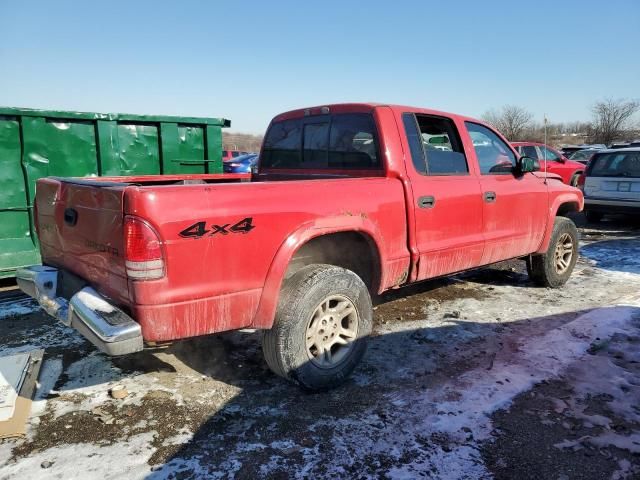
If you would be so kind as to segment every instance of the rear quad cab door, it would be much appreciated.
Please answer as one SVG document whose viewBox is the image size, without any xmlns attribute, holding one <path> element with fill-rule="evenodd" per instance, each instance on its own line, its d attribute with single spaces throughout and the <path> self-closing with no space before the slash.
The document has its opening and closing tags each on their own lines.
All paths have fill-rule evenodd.
<svg viewBox="0 0 640 480">
<path fill-rule="evenodd" d="M 471 122 L 465 122 L 469 136 L 468 142 L 477 161 L 482 195 L 482 212 L 485 246 L 481 261 L 483 265 L 530 254 L 538 249 L 543 239 L 549 214 L 548 191 L 543 179 L 529 173 L 520 176 L 513 173 L 516 162 L 516 154 L 498 134 L 486 126 Z"/>
<path fill-rule="evenodd" d="M 415 213 L 415 232 L 416 246 L 419 252 L 418 281 L 475 267 L 481 260 L 484 244 L 483 234 L 481 189 L 477 176 L 470 171 L 458 131 L 453 121 L 446 117 L 408 113 L 404 113 L 402 117 L 404 130 L 408 144 L 407 172 L 411 180 L 413 203 L 409 208 L 413 208 Z"/>
</svg>

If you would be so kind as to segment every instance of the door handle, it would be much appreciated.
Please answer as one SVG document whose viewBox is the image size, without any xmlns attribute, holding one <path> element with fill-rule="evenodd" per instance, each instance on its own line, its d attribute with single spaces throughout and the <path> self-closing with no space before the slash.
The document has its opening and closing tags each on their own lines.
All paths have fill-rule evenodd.
<svg viewBox="0 0 640 480">
<path fill-rule="evenodd" d="M 434 196 L 420 196 L 418 200 L 418 206 L 421 208 L 433 208 L 435 204 L 435 200 Z"/>
<path fill-rule="evenodd" d="M 492 203 L 496 201 L 496 193 L 491 191 L 486 191 L 488 192 L 484 192 L 483 198 L 484 196 L 484 201 L 488 203 Z"/>
</svg>

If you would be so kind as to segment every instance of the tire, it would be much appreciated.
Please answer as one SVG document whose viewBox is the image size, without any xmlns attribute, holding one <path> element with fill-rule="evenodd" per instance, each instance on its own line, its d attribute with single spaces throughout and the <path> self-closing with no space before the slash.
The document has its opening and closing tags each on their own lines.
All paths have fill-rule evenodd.
<svg viewBox="0 0 640 480">
<path fill-rule="evenodd" d="M 534 255 L 531 255 L 526 258 L 526 267 L 529 278 L 532 281 L 537 285 L 541 285 L 541 280 L 540 278 L 539 271 L 535 269 L 533 265 L 533 261 Z"/>
<path fill-rule="evenodd" d="M 530 279 L 536 284 L 544 287 L 557 288 L 565 284 L 570 277 L 578 257 L 578 233 L 575 224 L 569 219 L 565 217 L 556 217 L 547 252 L 541 255 L 531 255 L 527 260 L 527 269 Z"/>
<path fill-rule="evenodd" d="M 588 210 L 584 209 L 586 210 L 584 211 L 587 222 L 592 223 L 597 223 L 601 221 L 603 217 L 603 215 L 601 212 L 597 212 L 592 210 Z"/>
<path fill-rule="evenodd" d="M 281 292 L 273 328 L 264 332 L 262 345 L 265 361 L 273 372 L 311 391 L 323 391 L 337 386 L 345 381 L 365 354 L 367 337 L 371 334 L 373 313 L 371 299 L 367 288 L 361 278 L 351 271 L 343 268 L 329 265 L 311 265 L 303 268 L 288 279 Z"/>
</svg>

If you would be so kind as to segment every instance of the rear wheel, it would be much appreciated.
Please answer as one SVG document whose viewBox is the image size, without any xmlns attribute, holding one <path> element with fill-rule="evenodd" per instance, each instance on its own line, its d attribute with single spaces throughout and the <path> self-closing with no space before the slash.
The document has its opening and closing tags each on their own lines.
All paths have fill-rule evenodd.
<svg viewBox="0 0 640 480">
<path fill-rule="evenodd" d="M 345 380 L 358 364 L 366 350 L 366 340 L 372 330 L 372 304 L 366 285 L 356 274 L 343 268 L 329 265 L 310 265 L 297 272 L 287 281 L 281 293 L 275 322 L 271 330 L 265 332 L 263 338 L 263 354 L 268 365 L 275 373 L 296 383 L 309 390 L 323 390 L 337 386 Z"/>
<path fill-rule="evenodd" d="M 569 219 L 565 217 L 556 217 L 552 234 L 547 252 L 541 255 L 532 255 L 527 258 L 527 269 L 530 279 L 538 285 L 548 287 L 556 288 L 565 284 L 569 278 L 574 268 L 578 255 L 578 234 L 575 224 Z"/>
<path fill-rule="evenodd" d="M 587 222 L 593 223 L 597 223 L 601 221 L 604 215 L 600 212 L 595 211 L 591 210 L 585 210 L 585 215 Z"/>
</svg>

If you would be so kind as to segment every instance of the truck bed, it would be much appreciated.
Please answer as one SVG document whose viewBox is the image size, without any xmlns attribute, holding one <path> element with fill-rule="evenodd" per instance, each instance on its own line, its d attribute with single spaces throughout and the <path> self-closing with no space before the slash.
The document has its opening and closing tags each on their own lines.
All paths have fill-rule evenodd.
<svg viewBox="0 0 640 480">
<path fill-rule="evenodd" d="M 269 180 L 267 175 L 249 182 L 250 174 L 230 175 L 225 174 L 125 177 L 90 179 L 43 178 L 38 184 L 37 209 L 43 263 L 63 270 L 82 279 L 141 323 L 145 339 L 153 342 L 251 326 L 260 321 L 257 314 L 263 288 L 277 253 L 282 246 L 302 239 L 301 233 L 340 231 L 347 223 L 376 242 L 385 265 L 381 288 L 396 284 L 408 267 L 405 203 L 402 182 L 388 177 L 303 179 Z M 159 280 L 137 281 L 126 276 L 122 222 L 125 216 L 134 216 L 147 222 L 161 236 L 166 275 Z"/>
</svg>

